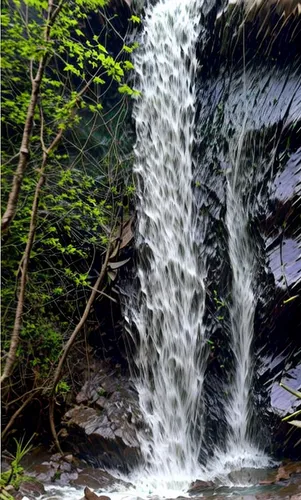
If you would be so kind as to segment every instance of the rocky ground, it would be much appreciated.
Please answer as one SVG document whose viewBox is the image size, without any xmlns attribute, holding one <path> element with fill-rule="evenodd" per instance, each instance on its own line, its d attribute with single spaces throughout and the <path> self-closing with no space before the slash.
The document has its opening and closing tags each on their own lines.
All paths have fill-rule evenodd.
<svg viewBox="0 0 301 500">
<path fill-rule="evenodd" d="M 32 500 L 36 498 L 51 498 L 46 494 L 45 486 L 69 486 L 78 489 L 78 496 L 73 500 L 110 500 L 110 495 L 121 488 L 124 493 L 125 498 L 133 500 L 143 500 L 139 493 L 133 493 L 133 484 L 118 479 L 106 471 L 96 468 L 86 467 L 71 455 L 61 457 L 57 454 L 51 456 L 46 459 L 40 454 L 32 454 L 32 466 L 25 469 L 24 478 L 17 491 L 12 485 L 1 489 L 0 496 L 1 500 L 9 500 L 14 498 L 18 500 Z M 239 471 L 233 471 L 228 478 L 235 483 L 249 484 L 250 486 L 243 489 L 236 486 L 229 488 L 215 482 L 198 480 L 192 483 L 186 495 L 178 497 L 178 500 L 194 499 L 221 500 L 232 497 L 238 500 L 301 500 L 301 462 L 287 462 L 276 468 L 268 470 L 243 469 Z M 148 495 L 147 499 L 162 500 L 157 496 L 152 497 Z M 51 499 L 62 500 L 62 497 L 52 495 Z M 81 499 L 83 489 L 85 497 Z M 42 457 L 39 463 L 39 456 Z"/>
</svg>

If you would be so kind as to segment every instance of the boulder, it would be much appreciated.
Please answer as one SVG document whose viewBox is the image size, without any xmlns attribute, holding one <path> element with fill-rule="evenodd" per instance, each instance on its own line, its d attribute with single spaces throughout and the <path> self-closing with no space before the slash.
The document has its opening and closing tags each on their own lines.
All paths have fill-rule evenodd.
<svg viewBox="0 0 301 500">
<path fill-rule="evenodd" d="M 107 495 L 102 495 L 98 496 L 87 487 L 86 487 L 84 491 L 85 496 L 84 499 L 87 500 L 111 500 L 110 497 L 106 496 Z"/>
<path fill-rule="evenodd" d="M 114 477 L 109 473 L 100 469 L 96 469 L 91 467 L 92 468 L 86 468 L 80 471 L 76 479 L 71 481 L 71 484 L 75 486 L 86 486 L 93 489 L 98 490 L 107 490 L 109 487 L 111 490 L 114 485 L 118 486 L 129 487 L 132 485 Z"/>
<path fill-rule="evenodd" d="M 29 499 L 33 499 L 39 497 L 44 494 L 46 493 L 43 484 L 38 481 L 34 481 L 26 480 L 21 483 L 18 492 L 19 495 L 22 495 L 22 497 L 26 497 Z"/>
<path fill-rule="evenodd" d="M 265 469 L 267 468 L 260 469 L 245 467 L 238 470 L 234 470 L 228 474 L 228 478 L 235 484 L 247 484 L 252 485 L 265 484 L 264 482 L 265 480 L 269 481 L 272 477 L 274 478 L 278 469 Z"/>
<path fill-rule="evenodd" d="M 49 461 L 45 461 L 39 464 L 38 463 L 30 467 L 29 474 L 37 480 L 44 483 L 54 483 L 58 484 L 62 486 L 67 485 L 73 480 L 77 479 L 78 475 L 78 470 L 74 462 L 74 459 L 72 455 L 67 455 L 62 457 L 59 453 L 51 456 Z"/>
<path fill-rule="evenodd" d="M 64 417 L 64 423 L 68 435 L 63 445 L 89 464 L 95 467 L 103 467 L 116 468 L 126 473 L 139 462 L 140 450 L 137 430 L 144 426 L 139 408 L 138 398 L 128 379 L 108 364 L 98 361 L 90 373 L 76 399 L 77 405 L 69 410 Z"/>
<path fill-rule="evenodd" d="M 195 480 L 191 485 L 188 491 L 189 494 L 192 495 L 198 494 L 204 492 L 202 491 L 207 490 L 211 488 L 214 488 L 214 483 L 211 481 Z"/>
</svg>

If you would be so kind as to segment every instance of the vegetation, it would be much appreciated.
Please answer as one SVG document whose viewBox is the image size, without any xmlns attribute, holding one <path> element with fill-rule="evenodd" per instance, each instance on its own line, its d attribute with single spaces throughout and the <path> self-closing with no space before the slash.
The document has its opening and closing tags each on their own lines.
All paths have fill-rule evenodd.
<svg viewBox="0 0 301 500">
<path fill-rule="evenodd" d="M 24 444 L 24 437 L 20 441 L 14 440 L 16 447 L 15 454 L 11 456 L 12 459 L 10 464 L 10 468 L 7 472 L 2 472 L 0 476 L 0 487 L 2 488 L 11 484 L 13 486 L 17 489 L 24 478 L 24 469 L 21 465 L 21 461 L 26 454 L 32 449 L 31 440 Z M 29 479 L 32 480 L 32 478 Z"/>
<path fill-rule="evenodd" d="M 78 335 L 87 321 L 93 320 L 92 309 L 95 300 L 101 300 L 112 280 L 107 271 L 109 263 L 118 258 L 122 227 L 129 215 L 129 201 L 134 189 L 131 178 L 131 140 L 127 120 L 130 97 L 138 97 L 139 92 L 127 85 L 128 76 L 134 68 L 129 55 L 138 44 L 125 44 L 125 35 L 116 31 L 108 0 L 8 0 L 2 3 L 2 147 L 2 204 L 4 211 L 2 219 L 3 252 L 2 295 L 2 386 L 3 404 L 7 415 L 2 436 L 6 438 L 26 406 L 38 397 L 51 398 L 50 411 L 52 431 L 58 445 L 53 417 L 55 398 L 64 398 L 70 389 L 70 382 L 65 378 L 67 357 Z M 129 23 L 136 24 L 140 19 L 133 15 Z"/>
<path fill-rule="evenodd" d="M 297 411 L 291 414 L 284 418 L 283 417 L 283 421 L 290 421 L 287 423 L 289 423 L 294 426 L 297 427 L 301 428 L 301 420 L 290 420 L 300 415 L 301 415 L 301 410 L 297 410 Z M 301 392 L 299 391 L 297 391 L 281 383 L 280 386 L 290 393 L 296 397 L 301 400 Z"/>
</svg>

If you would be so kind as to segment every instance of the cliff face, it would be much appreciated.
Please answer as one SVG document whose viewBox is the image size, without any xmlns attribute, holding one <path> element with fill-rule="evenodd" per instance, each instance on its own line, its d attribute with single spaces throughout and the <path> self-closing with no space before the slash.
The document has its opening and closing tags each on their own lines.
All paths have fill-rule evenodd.
<svg viewBox="0 0 301 500">
<path fill-rule="evenodd" d="M 213 442 L 222 442 L 225 434 L 226 424 L 220 425 L 224 418 L 221 408 L 230 382 L 231 368 L 234 362 L 229 339 L 229 317 L 226 304 L 232 301 L 227 292 L 232 280 L 227 245 L 227 229 L 225 224 L 227 172 L 232 169 L 231 159 L 239 138 L 243 137 L 241 181 L 245 187 L 243 199 L 256 261 L 256 273 L 254 288 L 257 304 L 256 308 L 253 353 L 255 368 L 252 395 L 256 423 L 261 421 L 262 437 L 258 435 L 259 425 L 249 430 L 261 444 L 266 446 L 269 452 L 293 456 L 300 454 L 300 448 L 295 448 L 296 438 L 295 431 L 289 425 L 279 424 L 281 418 L 296 408 L 298 403 L 294 397 L 287 395 L 279 385 L 280 380 L 293 388 L 301 387 L 301 263 L 300 259 L 301 237 L 300 211 L 301 139 L 300 33 L 301 19 L 297 11 L 289 15 L 265 5 L 266 15 L 262 18 L 263 10 L 258 4 L 249 18 L 244 9 L 234 4 L 226 8 L 218 4 L 205 8 L 202 20 L 202 29 L 198 49 L 200 68 L 197 84 L 198 90 L 196 127 L 197 131 L 195 189 L 199 213 L 200 243 L 205 246 L 209 265 L 207 326 L 215 343 L 215 349 L 206 375 L 207 423 L 210 438 L 207 444 L 209 450 Z M 214 390 L 218 381 L 220 391 Z M 271 436 L 270 443 L 265 436 Z"/>
</svg>

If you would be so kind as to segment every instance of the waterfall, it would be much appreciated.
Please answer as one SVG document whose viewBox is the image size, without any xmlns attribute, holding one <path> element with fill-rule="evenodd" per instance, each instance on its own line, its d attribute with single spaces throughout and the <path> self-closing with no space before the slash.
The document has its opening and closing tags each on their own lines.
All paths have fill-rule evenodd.
<svg viewBox="0 0 301 500">
<path fill-rule="evenodd" d="M 255 269 L 255 253 L 248 230 L 249 215 L 248 210 L 249 197 L 247 192 L 248 182 L 247 166 L 244 161 L 243 155 L 246 137 L 246 127 L 248 116 L 248 105 L 246 96 L 247 90 L 246 74 L 244 70 L 243 81 L 243 90 L 244 102 L 241 121 L 241 127 L 237 127 L 239 135 L 236 148 L 234 142 L 229 149 L 230 155 L 231 167 L 227 177 L 227 187 L 226 194 L 227 198 L 225 223 L 228 231 L 228 241 L 229 257 L 232 273 L 232 287 L 230 312 L 230 321 L 232 341 L 232 348 L 235 360 L 235 374 L 231 392 L 230 403 L 227 408 L 227 417 L 231 432 L 231 447 L 239 447 L 243 450 L 248 447 L 247 428 L 249 421 L 249 400 L 252 377 L 252 365 L 251 348 L 253 337 L 255 309 L 256 304 L 253 290 Z"/>
<path fill-rule="evenodd" d="M 227 181 L 227 197 L 226 224 L 228 231 L 229 256 L 232 272 L 232 287 L 230 313 L 232 348 L 235 359 L 235 372 L 233 384 L 231 388 L 231 396 L 227 411 L 227 417 L 231 432 L 231 437 L 235 445 L 244 448 L 247 441 L 247 427 L 249 420 L 249 400 L 250 386 L 252 379 L 252 368 L 251 347 L 253 336 L 255 308 L 256 304 L 253 289 L 253 284 L 255 264 L 255 256 L 248 231 L 248 215 L 243 199 L 243 190 L 244 184 L 238 181 L 237 171 L 240 165 L 239 159 L 234 165 L 233 170 Z"/>
<path fill-rule="evenodd" d="M 139 79 L 142 96 L 135 106 L 134 114 L 137 132 L 135 172 L 138 182 L 138 195 L 139 199 L 137 244 L 139 257 L 138 272 L 140 287 L 139 303 L 133 306 L 132 317 L 139 336 L 136 362 L 139 374 L 137 384 L 141 408 L 150 431 L 149 439 L 142 439 L 141 445 L 148 471 L 154 475 L 178 479 L 184 475 L 191 477 L 196 469 L 200 450 L 202 427 L 201 418 L 202 388 L 206 357 L 201 354 L 207 349 L 202 325 L 205 304 L 204 271 L 198 264 L 198 251 L 195 241 L 195 221 L 193 209 L 192 172 L 193 167 L 192 150 L 194 142 L 195 94 L 194 82 L 197 64 L 195 52 L 199 21 L 197 0 L 161 0 L 148 9 L 141 48 L 135 57 L 135 68 Z"/>
<path fill-rule="evenodd" d="M 250 230 L 250 213 L 252 213 L 252 183 L 254 179 L 254 165 L 251 161 L 253 144 L 252 131 L 254 120 L 247 97 L 247 84 L 245 71 L 242 78 L 241 101 L 237 103 L 238 110 L 233 114 L 233 102 L 230 108 L 225 108 L 225 118 L 221 133 L 227 140 L 229 152 L 229 163 L 226 175 L 226 207 L 225 222 L 228 238 L 228 251 L 231 274 L 231 298 L 228 305 L 229 315 L 229 321 L 230 345 L 234 358 L 232 378 L 228 390 L 228 397 L 225 402 L 225 411 L 228 428 L 228 433 L 224 451 L 218 446 L 214 453 L 213 459 L 207 464 L 207 470 L 214 476 L 223 476 L 232 470 L 248 467 L 260 468 L 269 466 L 271 462 L 268 456 L 263 453 L 251 439 L 250 426 L 254 426 L 251 399 L 251 393 L 253 378 L 253 364 L 252 345 L 254 337 L 254 322 L 256 305 L 257 289 L 256 277 L 257 271 L 257 262 L 256 246 Z M 228 123 L 234 123 L 234 133 L 229 136 L 228 129 Z M 266 160 L 266 172 L 270 170 L 271 160 Z M 260 163 L 260 156 L 257 152 L 256 162 Z"/>
<path fill-rule="evenodd" d="M 195 139 L 195 81 L 197 65 L 195 51 L 199 28 L 198 2 L 189 0 L 160 0 L 148 8 L 141 47 L 135 56 L 135 67 L 142 95 L 134 106 L 137 135 L 134 170 L 137 181 L 138 208 L 137 241 L 139 293 L 131 305 L 131 317 L 137 334 L 136 365 L 138 374 L 136 380 L 141 409 L 148 426 L 148 432 L 141 434 L 141 447 L 147 475 L 172 479 L 197 476 L 205 479 L 224 476 L 234 468 L 268 465 L 269 461 L 250 440 L 248 430 L 251 417 L 250 395 L 252 380 L 252 347 L 256 298 L 256 250 L 249 232 L 249 207 L 252 176 L 248 168 L 249 111 L 247 101 L 246 75 L 240 80 L 243 84 L 240 116 L 234 116 L 231 104 L 220 132 L 229 144 L 229 167 L 226 174 L 226 205 L 225 224 L 228 234 L 228 251 L 231 277 L 231 298 L 229 302 L 230 344 L 234 360 L 231 384 L 224 400 L 225 414 L 224 424 L 228 424 L 228 436 L 225 444 L 219 443 L 206 467 L 200 467 L 199 462 L 202 440 L 205 436 L 203 419 L 203 382 L 208 359 L 208 350 L 204 324 L 206 263 L 205 258 L 199 259 L 199 255 L 205 256 L 204 239 L 196 238 L 196 203 L 192 190 L 193 160 L 192 152 Z M 235 133 L 229 138 L 228 123 L 235 121 Z"/>
</svg>

